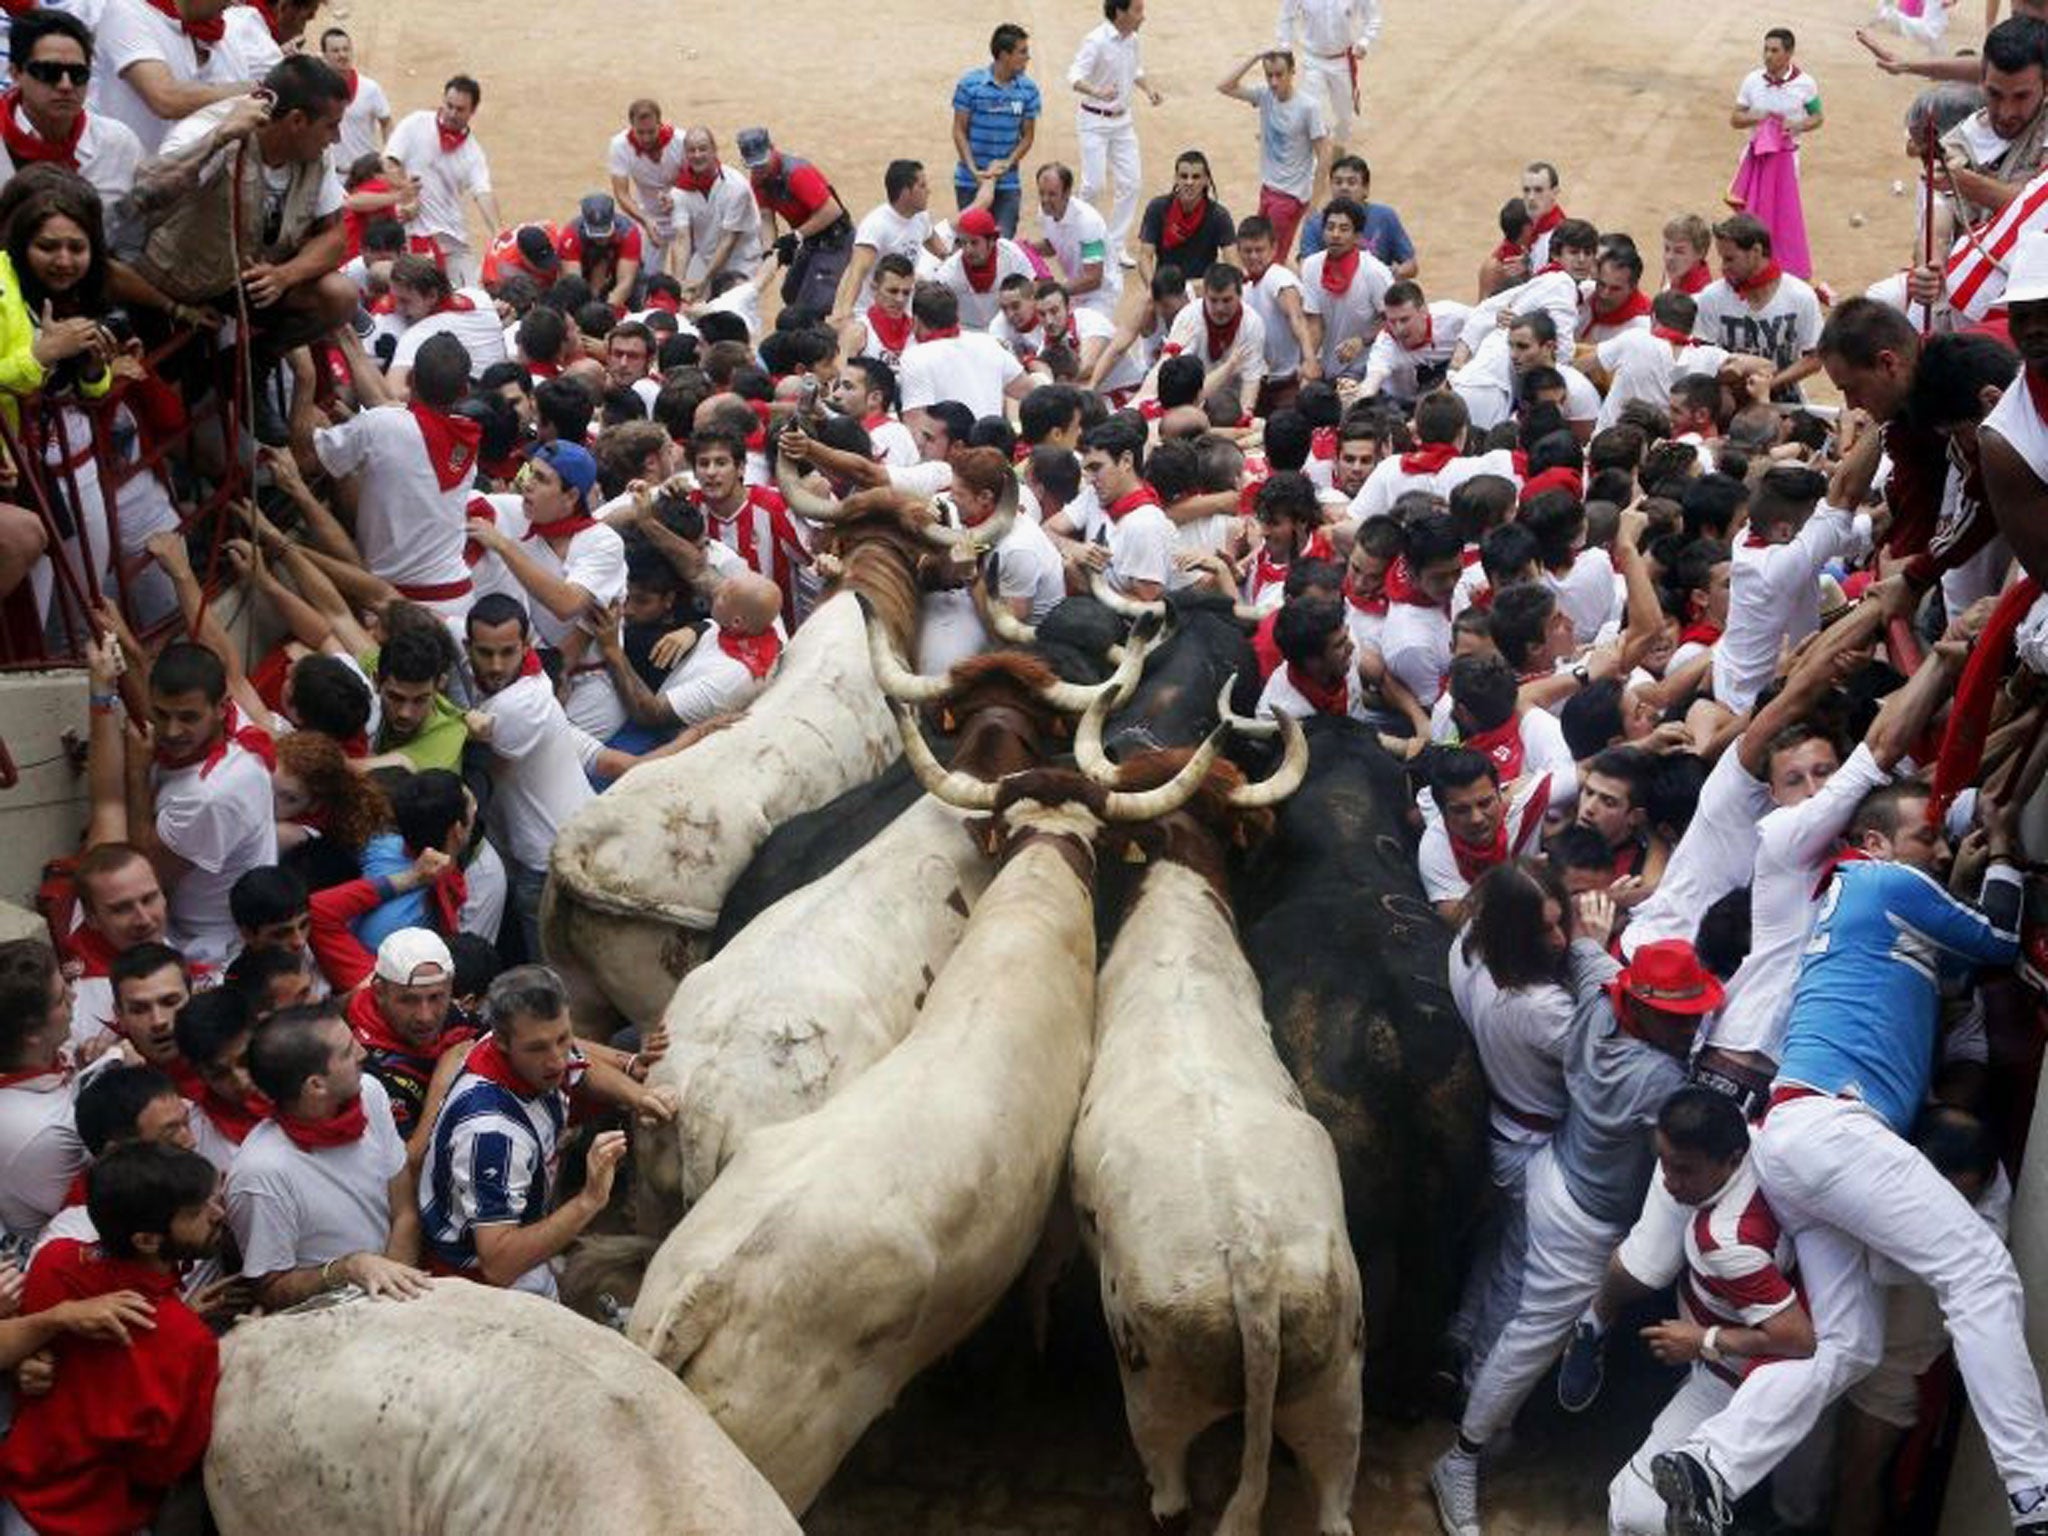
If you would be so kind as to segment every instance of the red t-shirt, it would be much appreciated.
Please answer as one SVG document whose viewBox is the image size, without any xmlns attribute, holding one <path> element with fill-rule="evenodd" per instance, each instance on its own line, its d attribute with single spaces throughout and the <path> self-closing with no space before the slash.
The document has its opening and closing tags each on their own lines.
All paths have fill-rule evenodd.
<svg viewBox="0 0 2048 1536">
<path fill-rule="evenodd" d="M 522 225 L 499 233 L 488 248 L 481 268 L 481 279 L 486 288 L 493 288 L 505 278 L 516 274 L 532 278 L 541 289 L 550 288 L 559 274 L 559 267 L 541 273 L 529 265 L 518 248 L 517 237 Z M 538 227 L 544 230 L 552 243 L 559 244 L 560 233 L 552 223 L 542 223 Z"/>
<path fill-rule="evenodd" d="M 55 1239 L 36 1254 L 26 1277 L 21 1312 L 33 1314 L 65 1301 L 131 1290 L 143 1294 L 155 1306 L 155 1326 L 124 1345 L 86 1341 L 67 1333 L 56 1342 L 56 1383 L 48 1395 L 18 1400 L 13 1424 L 0 1448 L 0 1492 L 36 1530 L 50 1536 L 85 1536 L 139 1530 L 154 1521 L 166 1491 L 198 1469 L 208 1445 L 219 1370 L 218 1341 L 179 1296 L 179 1277 L 111 1257 L 76 1239 Z"/>
<path fill-rule="evenodd" d="M 360 212 L 345 206 L 343 212 L 347 259 L 353 259 L 361 253 L 364 235 L 369 223 L 376 219 L 392 217 L 394 210 L 389 208 L 370 212 Z M 388 180 L 379 174 L 353 188 L 354 193 L 372 194 L 387 193 L 393 190 Z"/>
<path fill-rule="evenodd" d="M 643 243 L 640 227 L 622 219 L 615 227 L 615 236 L 610 242 L 586 244 L 574 225 L 565 226 L 556 235 L 555 244 L 558 256 L 564 264 L 582 265 L 586 259 L 596 260 L 609 253 L 613 260 L 638 262 L 642 259 Z"/>
<path fill-rule="evenodd" d="M 785 173 L 778 184 L 757 173 L 752 182 L 757 202 L 792 228 L 800 226 L 831 200 L 834 194 L 824 176 L 813 166 L 805 162 L 785 160 Z"/>
</svg>

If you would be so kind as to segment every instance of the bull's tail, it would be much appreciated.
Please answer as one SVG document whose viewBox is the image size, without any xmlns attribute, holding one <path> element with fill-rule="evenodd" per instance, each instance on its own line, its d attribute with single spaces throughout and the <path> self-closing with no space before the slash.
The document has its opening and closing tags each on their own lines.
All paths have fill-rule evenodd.
<svg viewBox="0 0 2048 1536">
<path fill-rule="evenodd" d="M 1244 1442 L 1239 1483 L 1217 1526 L 1217 1536 L 1258 1536 L 1268 1487 L 1270 1457 L 1281 1362 L 1279 1287 L 1274 1284 L 1269 1260 L 1240 1249 L 1227 1249 L 1224 1256 L 1241 1342 L 1244 1385 Z"/>
</svg>

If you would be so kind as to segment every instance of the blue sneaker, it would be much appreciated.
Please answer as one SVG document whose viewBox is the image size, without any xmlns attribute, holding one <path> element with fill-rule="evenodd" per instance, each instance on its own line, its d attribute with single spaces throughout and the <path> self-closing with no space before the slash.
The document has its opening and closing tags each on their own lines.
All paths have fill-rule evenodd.
<svg viewBox="0 0 2048 1536">
<path fill-rule="evenodd" d="M 1596 1332 L 1591 1323 L 1582 1320 L 1576 1324 L 1558 1369 L 1557 1395 L 1560 1405 L 1568 1412 L 1579 1413 L 1591 1406 L 1598 1396 L 1604 1381 L 1604 1335 Z"/>
</svg>

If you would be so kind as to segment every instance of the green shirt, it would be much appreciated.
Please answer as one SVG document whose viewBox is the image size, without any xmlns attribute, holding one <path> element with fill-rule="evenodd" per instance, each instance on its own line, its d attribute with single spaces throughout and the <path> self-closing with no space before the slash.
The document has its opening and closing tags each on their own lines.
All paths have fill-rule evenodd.
<svg viewBox="0 0 2048 1536">
<path fill-rule="evenodd" d="M 436 694 L 430 712 L 418 734 L 411 740 L 401 744 L 393 741 L 387 728 L 381 728 L 373 745 L 373 756 L 398 751 L 410 760 L 415 771 L 442 769 L 459 773 L 468 736 L 465 712 L 444 695 Z M 372 650 L 359 659 L 365 673 L 373 679 L 376 675 L 377 652 Z"/>
</svg>

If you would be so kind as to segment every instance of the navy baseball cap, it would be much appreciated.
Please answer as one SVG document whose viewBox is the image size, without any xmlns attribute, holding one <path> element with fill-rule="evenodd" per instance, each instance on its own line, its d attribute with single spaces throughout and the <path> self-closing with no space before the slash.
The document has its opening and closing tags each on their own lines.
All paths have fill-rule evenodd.
<svg viewBox="0 0 2048 1536">
<path fill-rule="evenodd" d="M 760 127 L 750 127 L 739 132 L 736 139 L 737 149 L 744 164 L 751 168 L 757 168 L 767 165 L 773 157 L 774 149 L 768 131 Z"/>
<path fill-rule="evenodd" d="M 580 205 L 579 226 L 582 234 L 587 238 L 599 241 L 610 240 L 616 232 L 616 209 L 613 197 L 604 193 L 594 193 L 583 197 Z"/>
</svg>

